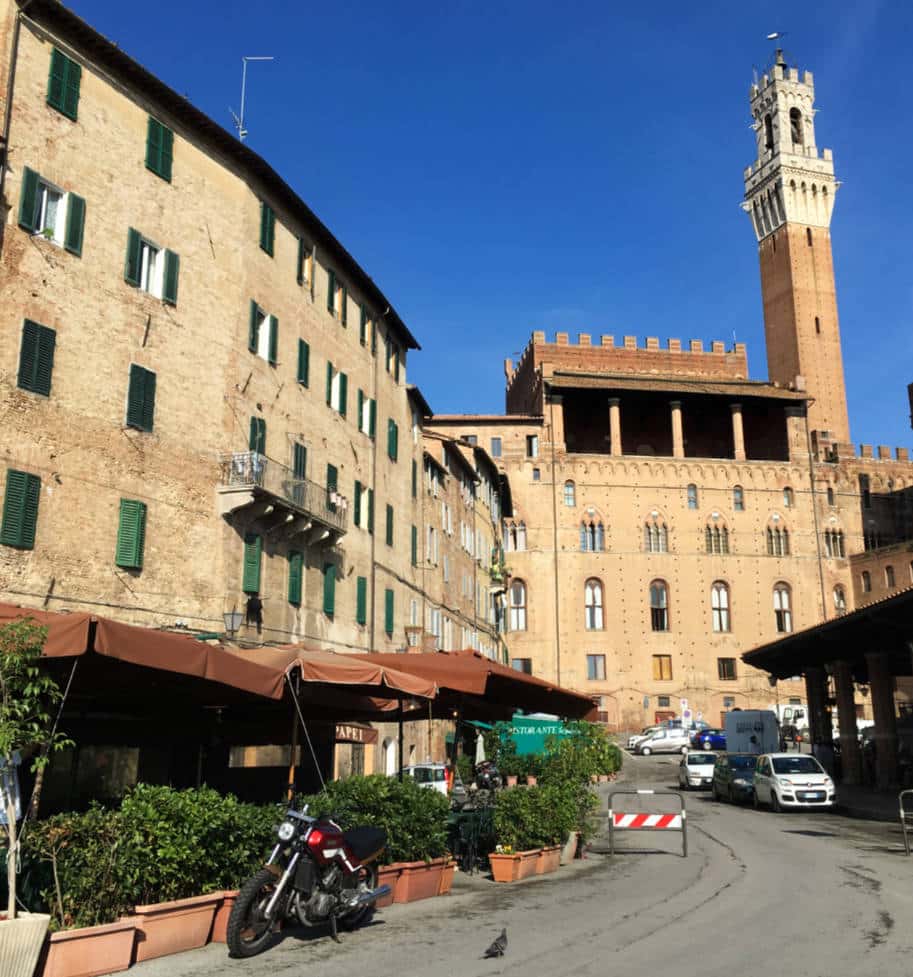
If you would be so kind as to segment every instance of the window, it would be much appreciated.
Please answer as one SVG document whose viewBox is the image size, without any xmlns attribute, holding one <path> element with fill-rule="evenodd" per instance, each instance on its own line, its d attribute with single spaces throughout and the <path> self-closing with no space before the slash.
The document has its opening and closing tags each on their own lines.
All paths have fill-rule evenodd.
<svg viewBox="0 0 913 977">
<path fill-rule="evenodd" d="M 772 118 L 770 114 L 767 114 L 764 119 L 765 147 L 768 150 L 772 150 L 774 145 L 772 122 Z"/>
<path fill-rule="evenodd" d="M 606 676 L 605 667 L 605 655 L 601 654 L 587 654 L 587 677 L 589 681 L 604 681 Z"/>
<path fill-rule="evenodd" d="M 56 339 L 56 331 L 27 319 L 23 323 L 22 337 L 17 385 L 21 389 L 46 396 L 50 395 Z"/>
<path fill-rule="evenodd" d="M 260 589 L 260 583 L 262 548 L 262 537 L 256 534 L 248 533 L 244 538 L 243 572 L 242 583 L 242 590 L 248 594 L 258 594 Z"/>
<path fill-rule="evenodd" d="M 176 305 L 177 297 L 179 262 L 178 255 L 153 243 L 145 238 L 136 229 L 128 228 L 128 235 L 124 278 L 127 283 L 160 299 L 171 305 Z"/>
<path fill-rule="evenodd" d="M 411 528 L 411 565 L 415 568 L 418 564 L 418 531 L 417 527 L 413 525 Z"/>
<path fill-rule="evenodd" d="M 510 589 L 510 631 L 525 631 L 527 627 L 527 595 L 525 583 L 521 580 L 513 580 Z"/>
<path fill-rule="evenodd" d="M 666 583 L 660 580 L 655 580 L 650 584 L 649 593 L 650 597 L 651 629 L 658 632 L 669 630 L 668 596 L 668 589 Z"/>
<path fill-rule="evenodd" d="M 742 486 L 736 485 L 733 489 L 733 507 L 735 511 L 744 511 L 745 507 L 744 500 L 744 492 Z"/>
<path fill-rule="evenodd" d="M 791 108 L 789 112 L 790 127 L 791 133 L 791 143 L 802 146 L 803 142 L 803 136 L 802 117 L 800 109 L 796 108 Z"/>
<path fill-rule="evenodd" d="M 462 440 L 468 444 L 472 446 L 477 446 L 478 440 L 477 435 L 467 434 L 462 435 Z"/>
<path fill-rule="evenodd" d="M 672 672 L 671 655 L 652 655 L 653 669 L 653 679 L 659 681 L 668 681 L 672 680 Z"/>
<path fill-rule="evenodd" d="M 784 487 L 783 492 L 783 507 L 790 508 L 794 506 L 794 493 L 791 487 Z"/>
<path fill-rule="evenodd" d="M 388 421 L 387 453 L 389 458 L 393 461 L 397 461 L 398 455 L 398 425 L 391 417 Z"/>
<path fill-rule="evenodd" d="M 834 588 L 833 594 L 836 616 L 843 616 L 847 611 L 845 594 L 844 590 L 840 585 Z"/>
<path fill-rule="evenodd" d="M 537 435 L 526 435 L 526 456 L 530 458 L 534 458 L 538 457 L 539 451 L 539 441 Z"/>
<path fill-rule="evenodd" d="M 778 526 L 767 528 L 767 549 L 768 555 L 777 556 L 788 556 L 790 552 L 789 532 L 785 527 L 781 528 Z"/>
<path fill-rule="evenodd" d="M 791 610 L 791 596 L 789 587 L 785 584 L 779 583 L 774 587 L 773 596 L 773 600 L 775 613 L 776 629 L 779 633 L 791 633 L 792 629 Z"/>
<path fill-rule="evenodd" d="M 326 615 L 332 618 L 335 614 L 335 594 L 336 572 L 336 565 L 332 563 L 325 563 L 323 569 L 323 610 Z"/>
<path fill-rule="evenodd" d="M 373 532 L 373 490 L 367 488 L 357 479 L 354 484 L 354 508 L 353 517 L 354 523 L 358 528 L 367 529 L 369 533 Z"/>
<path fill-rule="evenodd" d="M 564 502 L 565 506 L 573 507 L 576 503 L 576 498 L 575 483 L 571 480 L 565 481 L 564 490 Z"/>
<path fill-rule="evenodd" d="M 307 244 L 303 238 L 298 238 L 298 245 L 297 269 L 296 280 L 299 285 L 313 284 L 313 266 L 314 256 L 313 251 Z"/>
<path fill-rule="evenodd" d="M 40 177 L 38 173 L 24 166 L 18 223 L 25 230 L 33 234 L 37 234 L 77 256 L 81 256 L 83 242 L 86 205 L 84 199 L 71 192 L 66 192 Z"/>
<path fill-rule="evenodd" d="M 400 358 L 400 353 L 398 347 L 388 335 L 385 339 L 385 366 L 386 372 L 394 374 L 394 379 L 398 382 L 399 378 Z"/>
<path fill-rule="evenodd" d="M 121 499 L 115 558 L 115 563 L 118 567 L 132 569 L 141 569 L 143 565 L 146 513 L 146 505 L 138 500 Z"/>
<path fill-rule="evenodd" d="M 810 228 L 806 228 L 806 232 L 807 244 L 811 248 L 813 245 L 813 241 L 812 232 Z"/>
<path fill-rule="evenodd" d="M 437 531 L 434 527 L 427 526 L 426 551 L 426 560 L 432 564 L 437 565 L 439 552 L 439 543 Z"/>
<path fill-rule="evenodd" d="M 310 351 L 309 344 L 302 339 L 298 339 L 297 383 L 306 388 L 309 386 L 309 365 Z"/>
<path fill-rule="evenodd" d="M 490 443 L 490 451 L 492 458 L 498 458 L 502 457 L 502 439 L 499 437 L 492 437 Z"/>
<path fill-rule="evenodd" d="M 153 431 L 156 384 L 156 374 L 134 363 L 130 368 L 127 398 L 126 426 L 148 432 Z"/>
<path fill-rule="evenodd" d="M 251 300 L 249 315 L 249 336 L 248 349 L 274 366 L 277 364 L 278 329 L 278 320 L 261 309 L 255 301 Z M 309 350 L 307 351 L 305 365 L 305 377 L 309 369 Z M 301 374 L 301 348 L 299 344 L 299 378 Z"/>
<path fill-rule="evenodd" d="M 299 551 L 290 551 L 288 554 L 288 602 L 295 606 L 300 606 L 302 599 L 303 561 L 303 553 Z"/>
<path fill-rule="evenodd" d="M 387 503 L 386 508 L 386 524 L 385 541 L 387 546 L 393 546 L 394 532 L 394 513 L 393 506 Z"/>
<path fill-rule="evenodd" d="M 367 309 L 363 302 L 359 304 L 359 341 L 361 345 L 366 347 L 368 342 L 369 326 L 369 317 Z"/>
<path fill-rule="evenodd" d="M 532 674 L 532 662 L 530 658 L 511 658 L 511 667 L 515 670 L 522 673 L 530 675 Z"/>
<path fill-rule="evenodd" d="M 871 575 L 869 571 L 862 571 L 861 578 L 862 589 L 863 593 L 870 593 L 872 589 L 871 579 Z"/>
<path fill-rule="evenodd" d="M 275 213 L 271 207 L 266 203 L 261 201 L 260 237 L 259 241 L 259 245 L 262 250 L 272 257 L 274 253 L 275 225 Z"/>
<path fill-rule="evenodd" d="M 889 565 L 885 567 L 885 586 L 890 589 L 895 587 L 895 574 L 893 566 Z"/>
<path fill-rule="evenodd" d="M 292 474 L 294 479 L 303 481 L 306 477 L 307 457 L 307 450 L 305 444 L 295 441 L 292 447 Z"/>
<path fill-rule="evenodd" d="M 815 326 L 816 334 L 821 334 L 821 328 L 820 319 L 817 315 L 815 318 Z"/>
<path fill-rule="evenodd" d="M 2 518 L 0 525 L 0 543 L 17 548 L 30 550 L 34 548 L 41 484 L 40 477 L 33 474 L 8 468 L 5 491 Z"/>
<path fill-rule="evenodd" d="M 47 103 L 72 120 L 77 121 L 81 76 L 81 66 L 54 47 L 51 52 L 47 97 Z"/>
<path fill-rule="evenodd" d="M 729 535 L 727 527 L 714 524 L 708 524 L 705 528 L 705 549 L 708 554 L 729 554 Z"/>
<path fill-rule="evenodd" d="M 835 505 L 835 494 L 834 490 L 832 486 L 827 486 L 827 503 L 830 507 Z"/>
<path fill-rule="evenodd" d="M 266 436 L 266 422 L 264 418 L 251 416 L 249 430 L 249 451 L 265 456 Z"/>
<path fill-rule="evenodd" d="M 825 549 L 826 555 L 830 558 L 841 558 L 845 557 L 845 544 L 843 532 L 838 530 L 826 530 L 824 534 Z"/>
<path fill-rule="evenodd" d="M 862 505 L 864 509 L 871 509 L 872 505 L 871 501 L 870 480 L 868 475 L 863 474 L 859 476 L 860 493 L 862 498 Z"/>
<path fill-rule="evenodd" d="M 736 664 L 736 658 L 718 658 L 718 679 L 725 681 L 733 681 L 737 679 Z"/>
<path fill-rule="evenodd" d="M 168 128 L 150 116 L 148 120 L 146 155 L 145 164 L 146 168 L 170 183 L 172 176 L 173 146 L 173 132 Z"/>
<path fill-rule="evenodd" d="M 337 371 L 332 363 L 328 360 L 326 376 L 326 404 L 336 410 L 341 416 L 345 417 L 347 413 L 347 387 L 348 379 L 347 374 Z"/>
<path fill-rule="evenodd" d="M 385 588 L 384 601 L 385 614 L 384 619 L 384 628 L 385 632 L 388 636 L 392 636 L 394 629 L 394 590 Z"/>
<path fill-rule="evenodd" d="M 413 458 L 411 468 L 411 492 L 412 498 L 417 498 L 417 490 L 418 468 L 416 459 Z"/>
<path fill-rule="evenodd" d="M 585 626 L 587 630 L 602 630 L 604 626 L 603 607 L 603 584 L 597 579 L 593 578 L 586 581 L 585 586 Z"/>
<path fill-rule="evenodd" d="M 657 708 L 670 708 L 670 696 L 657 696 Z"/>
<path fill-rule="evenodd" d="M 364 395 L 363 391 L 358 389 L 358 427 L 361 432 L 366 434 L 373 439 L 376 431 L 376 400 L 368 398 Z"/>
<path fill-rule="evenodd" d="M 532 480 L 537 482 L 541 480 L 541 472 L 539 468 L 532 468 Z"/>
<path fill-rule="evenodd" d="M 726 583 L 717 580 L 712 586 L 711 597 L 712 617 L 713 632 L 724 633 L 730 632 L 730 612 L 729 589 Z"/>
<path fill-rule="evenodd" d="M 664 553 L 668 551 L 668 533 L 665 524 L 654 519 L 645 523 L 645 548 L 646 552 L 655 553 Z"/>
<path fill-rule="evenodd" d="M 687 487 L 687 504 L 689 509 L 694 510 L 698 509 L 698 492 L 696 484 L 689 484 Z"/>
<path fill-rule="evenodd" d="M 605 548 L 605 532 L 603 522 L 596 523 L 591 521 L 581 523 L 580 530 L 580 549 L 584 552 L 602 552 Z"/>
</svg>

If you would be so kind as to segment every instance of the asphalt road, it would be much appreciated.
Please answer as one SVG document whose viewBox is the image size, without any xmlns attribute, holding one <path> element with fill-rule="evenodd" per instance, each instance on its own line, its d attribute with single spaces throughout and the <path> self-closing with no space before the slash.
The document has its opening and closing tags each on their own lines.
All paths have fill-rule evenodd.
<svg viewBox="0 0 913 977">
<path fill-rule="evenodd" d="M 905 857 L 899 827 L 823 813 L 776 814 L 716 803 L 704 792 L 688 794 L 689 856 L 682 858 L 679 834 L 624 834 L 615 860 L 597 855 L 529 884 L 497 887 L 480 879 L 465 883 L 450 897 L 383 910 L 371 926 L 343 937 L 339 947 L 322 934 L 312 938 L 293 930 L 266 954 L 248 961 L 229 960 L 223 945 L 140 964 L 130 972 L 136 977 L 279 977 L 290 974 L 426 977 L 489 975 L 627 977 L 664 974 L 740 977 L 794 975 L 798 977 L 906 977 L 913 969 L 913 858 Z M 626 786 L 677 787 L 677 758 L 629 758 Z M 483 961 L 480 954 L 505 925 L 510 946 L 504 959 Z"/>
</svg>

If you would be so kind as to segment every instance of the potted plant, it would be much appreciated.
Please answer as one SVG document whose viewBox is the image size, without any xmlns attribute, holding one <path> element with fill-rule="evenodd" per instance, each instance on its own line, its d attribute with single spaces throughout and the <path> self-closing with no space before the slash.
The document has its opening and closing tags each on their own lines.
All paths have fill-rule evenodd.
<svg viewBox="0 0 913 977">
<path fill-rule="evenodd" d="M 0 960 L 4 961 L 3 977 L 32 977 L 50 920 L 49 914 L 19 913 L 16 906 L 17 868 L 20 841 L 17 820 L 24 813 L 18 795 L 18 767 L 22 760 L 32 756 L 32 771 L 40 772 L 46 764 L 51 751 L 69 745 L 69 741 L 53 727 L 51 708 L 62 696 L 55 681 L 41 670 L 40 659 L 48 629 L 38 626 L 33 619 L 25 618 L 0 626 L 0 779 L 7 853 L 14 853 L 7 860 L 8 903 L 5 920 L 0 921 Z"/>
</svg>

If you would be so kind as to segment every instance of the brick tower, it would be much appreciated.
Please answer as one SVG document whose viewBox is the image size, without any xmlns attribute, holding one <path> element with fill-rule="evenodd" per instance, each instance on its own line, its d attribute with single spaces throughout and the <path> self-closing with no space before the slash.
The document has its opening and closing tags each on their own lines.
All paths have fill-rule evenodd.
<svg viewBox="0 0 913 977">
<path fill-rule="evenodd" d="M 815 142 L 813 74 L 788 67 L 779 48 L 771 69 L 750 90 L 750 106 L 757 139 L 757 159 L 745 172 L 745 210 L 750 216 L 758 239 L 769 379 L 782 386 L 806 389 L 814 401 L 809 410 L 810 427 L 834 442 L 850 441 L 829 224 L 837 188 L 831 150 L 825 148 L 820 156 Z"/>
</svg>

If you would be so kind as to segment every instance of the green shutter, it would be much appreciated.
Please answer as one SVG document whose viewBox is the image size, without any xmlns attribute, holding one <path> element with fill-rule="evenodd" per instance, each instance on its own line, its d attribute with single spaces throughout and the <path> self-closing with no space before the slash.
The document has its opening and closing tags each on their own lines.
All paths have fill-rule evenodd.
<svg viewBox="0 0 913 977">
<path fill-rule="evenodd" d="M 356 480 L 354 484 L 354 510 L 353 519 L 356 526 L 360 526 L 361 516 L 361 505 L 362 485 L 360 481 Z"/>
<path fill-rule="evenodd" d="M 259 594 L 260 586 L 262 543 L 262 538 L 255 534 L 246 534 L 244 540 L 243 573 L 242 588 L 244 592 L 251 594 Z"/>
<path fill-rule="evenodd" d="M 169 128 L 162 126 L 161 169 L 159 175 L 163 177 L 166 181 L 171 182 L 172 176 L 173 146 L 173 132 Z"/>
<path fill-rule="evenodd" d="M 146 167 L 170 183 L 172 176 L 173 146 L 173 132 L 167 127 L 150 116 L 148 120 L 147 131 Z"/>
<path fill-rule="evenodd" d="M 347 413 L 347 374 L 343 373 L 340 373 L 339 394 L 339 412 L 344 418 Z"/>
<path fill-rule="evenodd" d="M 81 256 L 84 236 L 84 225 L 86 206 L 85 200 L 72 192 L 68 194 L 67 218 L 64 241 L 64 249 L 77 256 Z"/>
<path fill-rule="evenodd" d="M 269 363 L 274 366 L 277 364 L 278 344 L 278 319 L 274 316 L 269 316 L 269 352 L 268 350 Z"/>
<path fill-rule="evenodd" d="M 326 402 L 328 406 L 332 406 L 332 392 L 333 370 L 332 362 L 328 361 L 327 363 L 326 380 Z"/>
<path fill-rule="evenodd" d="M 394 422 L 393 435 L 393 445 L 394 449 L 393 458 L 394 461 L 398 460 L 398 426 Z"/>
<path fill-rule="evenodd" d="M 18 222 L 20 227 L 34 233 L 37 229 L 36 223 L 39 183 L 39 177 L 38 173 L 24 166 Z"/>
<path fill-rule="evenodd" d="M 394 380 L 398 383 L 400 379 L 400 352 L 399 347 L 395 346 L 393 347 L 394 361 Z"/>
<path fill-rule="evenodd" d="M 335 274 L 332 270 L 328 269 L 328 280 L 327 303 L 327 308 L 331 315 L 335 315 L 335 299 L 336 285 Z"/>
<path fill-rule="evenodd" d="M 74 121 L 77 121 L 81 79 L 81 66 L 72 60 L 67 59 L 67 63 L 63 112 Z"/>
<path fill-rule="evenodd" d="M 368 491 L 368 532 L 373 535 L 374 529 L 374 490 L 369 488 Z"/>
<path fill-rule="evenodd" d="M 356 623 L 363 626 L 367 624 L 367 577 L 358 576 L 356 584 Z"/>
<path fill-rule="evenodd" d="M 146 514 L 147 508 L 145 504 L 137 500 L 121 499 L 115 559 L 116 565 L 123 568 L 141 569 L 143 565 Z"/>
<path fill-rule="evenodd" d="M 385 589 L 385 614 L 384 629 L 388 636 L 392 636 L 394 629 L 394 591 L 391 589 Z"/>
<path fill-rule="evenodd" d="M 265 419 L 254 416 L 250 417 L 250 425 L 249 450 L 265 456 L 266 438 L 266 424 Z"/>
<path fill-rule="evenodd" d="M 56 339 L 56 331 L 29 320 L 24 320 L 18 379 L 19 388 L 46 396 L 50 395 Z"/>
<path fill-rule="evenodd" d="M 67 63 L 69 59 L 54 47 L 51 52 L 47 97 L 47 103 L 62 112 L 64 111 L 66 95 Z"/>
<path fill-rule="evenodd" d="M 178 254 L 166 249 L 165 252 L 165 259 L 163 289 L 163 301 L 171 305 L 177 305 L 179 267 L 180 261 Z"/>
<path fill-rule="evenodd" d="M 305 281 L 304 271 L 306 256 L 307 253 L 305 243 L 303 238 L 299 237 L 298 242 L 297 272 L 296 277 L 298 285 L 303 285 Z"/>
<path fill-rule="evenodd" d="M 370 401 L 369 416 L 369 434 L 372 439 L 374 439 L 376 435 L 376 415 L 377 413 L 376 408 L 377 406 L 375 398 Z"/>
<path fill-rule="evenodd" d="M 324 613 L 330 617 L 333 617 L 335 612 L 335 594 L 336 568 L 335 564 L 330 563 L 326 563 L 323 568 L 324 584 L 324 600 L 323 607 Z"/>
<path fill-rule="evenodd" d="M 293 551 L 288 554 L 289 567 L 288 588 L 288 602 L 297 606 L 301 604 L 302 596 L 303 554 L 299 551 Z"/>
<path fill-rule="evenodd" d="M 335 512 L 337 508 L 336 503 L 330 500 L 330 495 L 338 491 L 338 471 L 335 465 L 329 464 L 327 466 L 326 484 L 327 496 L 327 505 L 330 511 Z"/>
<path fill-rule="evenodd" d="M 388 442 L 387 449 L 388 455 L 391 460 L 396 461 L 398 454 L 398 428 L 395 421 L 392 418 L 388 420 Z"/>
<path fill-rule="evenodd" d="M 260 311 L 256 302 L 251 299 L 250 306 L 248 348 L 250 352 L 256 353 L 258 348 L 259 336 L 259 331 Z"/>
<path fill-rule="evenodd" d="M 413 525 L 411 528 L 411 563 L 413 567 L 417 566 L 418 560 L 418 532 L 417 527 Z"/>
<path fill-rule="evenodd" d="M 260 246 L 260 248 L 273 257 L 274 249 L 275 214 L 271 207 L 264 202 L 261 202 Z"/>
<path fill-rule="evenodd" d="M 371 351 L 372 355 L 376 355 L 377 349 L 377 327 L 376 322 L 372 319 L 371 326 Z"/>
<path fill-rule="evenodd" d="M 298 360 L 297 379 L 298 383 L 305 387 L 309 387 L 309 344 L 303 340 L 299 338 L 298 347 Z"/>
<path fill-rule="evenodd" d="M 411 484 L 411 492 L 412 498 L 417 498 L 417 462 L 414 458 L 412 461 Z"/>
<path fill-rule="evenodd" d="M 41 484 L 39 477 L 29 473 L 8 469 L 0 534 L 0 543 L 22 549 L 33 549 L 34 545 Z"/>
<path fill-rule="evenodd" d="M 132 427 L 145 431 L 152 431 L 154 423 L 154 412 L 156 381 L 156 374 L 137 365 L 133 364 L 130 368 L 127 404 L 127 415 L 126 420 L 127 426 Z"/>
<path fill-rule="evenodd" d="M 360 342 L 363 347 L 367 344 L 367 311 L 365 305 L 361 303 L 360 308 Z"/>
<path fill-rule="evenodd" d="M 364 396 L 363 391 L 359 388 L 357 392 L 357 413 L 356 420 L 357 426 L 360 431 L 363 430 L 362 423 L 364 403 Z"/>
<path fill-rule="evenodd" d="M 387 546 L 393 546 L 394 526 L 394 511 L 392 505 L 388 504 L 386 506 L 386 529 L 385 538 Z"/>
<path fill-rule="evenodd" d="M 347 308 L 348 304 L 347 297 L 347 286 L 342 283 L 340 290 L 341 294 L 340 313 L 340 320 L 343 327 L 347 327 Z"/>
<path fill-rule="evenodd" d="M 130 284 L 138 287 L 140 283 L 141 267 L 141 236 L 137 230 L 129 227 L 128 234 L 124 278 Z"/>
<path fill-rule="evenodd" d="M 306 478 L 307 458 L 307 451 L 306 446 L 296 441 L 293 446 L 293 478 L 302 480 Z"/>
</svg>

